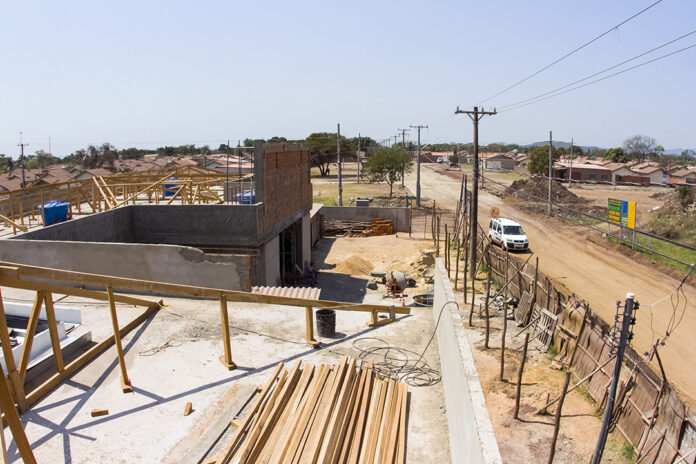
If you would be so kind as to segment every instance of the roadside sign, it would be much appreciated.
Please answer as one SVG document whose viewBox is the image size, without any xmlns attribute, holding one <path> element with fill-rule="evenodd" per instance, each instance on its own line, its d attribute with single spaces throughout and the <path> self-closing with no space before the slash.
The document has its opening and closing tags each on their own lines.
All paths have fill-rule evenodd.
<svg viewBox="0 0 696 464">
<path fill-rule="evenodd" d="M 608 198 L 608 221 L 612 223 L 626 227 L 631 229 L 635 228 L 635 201 L 627 201 Z"/>
</svg>

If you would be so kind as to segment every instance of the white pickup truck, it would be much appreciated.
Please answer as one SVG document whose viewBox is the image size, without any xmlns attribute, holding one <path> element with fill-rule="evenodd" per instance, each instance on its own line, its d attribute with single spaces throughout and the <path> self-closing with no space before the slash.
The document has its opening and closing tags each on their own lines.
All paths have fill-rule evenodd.
<svg viewBox="0 0 696 464">
<path fill-rule="evenodd" d="M 510 219 L 504 218 L 494 218 L 490 220 L 489 231 L 489 238 L 492 243 L 498 243 L 503 249 L 512 251 L 515 250 L 527 250 L 529 246 L 528 239 L 520 224 Z"/>
</svg>

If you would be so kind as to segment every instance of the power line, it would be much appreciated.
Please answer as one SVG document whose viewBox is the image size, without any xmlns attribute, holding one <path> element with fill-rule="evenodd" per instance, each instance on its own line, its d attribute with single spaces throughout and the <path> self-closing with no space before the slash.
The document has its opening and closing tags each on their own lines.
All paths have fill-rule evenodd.
<svg viewBox="0 0 696 464">
<path fill-rule="evenodd" d="M 534 97 L 511 104 L 500 106 L 499 109 L 501 110 L 526 103 L 567 88 L 576 84 L 578 84 L 594 77 L 621 66 L 669 45 L 680 40 L 696 33 L 696 30 L 690 32 L 640 54 L 607 68 L 563 86 L 547 92 L 538 95 Z"/>
<path fill-rule="evenodd" d="M 512 85 L 483 100 L 478 103 L 479 105 L 508 91 L 534 77 L 577 52 L 583 49 L 623 25 L 662 2 L 662 0 L 658 0 L 652 4 L 628 18 L 587 42 L 549 64 Z"/>
<path fill-rule="evenodd" d="M 683 52 L 692 48 L 696 47 L 696 44 L 691 45 L 675 51 L 650 60 L 617 72 L 589 82 L 579 86 L 568 89 L 562 92 L 551 95 L 543 98 L 506 109 L 505 112 L 516 109 L 553 98 L 590 85 L 610 78 L 649 64 L 676 54 Z"/>
</svg>

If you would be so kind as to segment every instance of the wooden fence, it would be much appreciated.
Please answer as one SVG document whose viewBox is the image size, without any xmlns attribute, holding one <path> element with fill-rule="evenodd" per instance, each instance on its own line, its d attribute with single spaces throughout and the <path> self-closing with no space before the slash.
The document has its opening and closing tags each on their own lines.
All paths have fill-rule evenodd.
<svg viewBox="0 0 696 464">
<path fill-rule="evenodd" d="M 558 357 L 579 381 L 587 377 L 586 386 L 589 393 L 600 407 L 604 407 L 615 362 L 612 352 L 613 344 L 610 334 L 612 328 L 591 310 L 588 303 L 559 289 L 551 279 L 529 262 L 525 264 L 518 257 L 506 256 L 505 252 L 496 247 L 488 247 L 489 268 L 494 280 L 504 282 L 506 276 L 515 276 L 506 288 L 508 295 L 527 301 L 531 309 L 518 306 L 518 310 L 528 310 L 527 325 L 537 324 L 535 313 L 546 311 L 556 316 L 555 325 L 552 329 L 554 347 Z M 655 348 L 646 360 L 628 346 L 626 352 L 622 378 L 617 395 L 613 425 L 633 446 L 639 463 L 696 463 L 696 417 L 688 408 L 671 387 L 663 372 L 659 375 L 648 365 L 655 357 L 660 364 L 659 353 Z M 543 335 L 543 328 L 533 327 L 535 336 Z"/>
</svg>

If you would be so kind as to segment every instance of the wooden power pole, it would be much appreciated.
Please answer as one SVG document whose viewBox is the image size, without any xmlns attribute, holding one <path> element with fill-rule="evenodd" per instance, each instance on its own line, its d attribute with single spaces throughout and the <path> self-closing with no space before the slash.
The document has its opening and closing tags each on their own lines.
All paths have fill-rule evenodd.
<svg viewBox="0 0 696 464">
<path fill-rule="evenodd" d="M 338 179 L 338 206 L 343 206 L 342 201 L 342 168 L 340 146 L 340 122 L 337 126 L 337 157 Z"/>
<path fill-rule="evenodd" d="M 490 111 L 479 110 L 478 107 L 474 107 L 472 111 L 468 111 L 460 110 L 458 106 L 454 114 L 459 114 L 463 113 L 468 115 L 473 122 L 474 130 L 473 140 L 474 150 L 473 175 L 473 185 L 471 211 L 471 235 L 470 270 L 472 282 L 475 280 L 476 272 L 476 262 L 478 211 L 478 196 L 479 174 L 479 164 L 478 127 L 480 119 L 486 115 L 493 115 L 497 114 L 496 110 Z"/>
<path fill-rule="evenodd" d="M 417 170 L 416 193 L 416 204 L 417 208 L 420 208 L 421 193 L 420 176 L 421 149 L 420 134 L 420 130 L 423 128 L 428 128 L 428 126 L 420 125 L 410 125 L 411 128 L 417 128 Z"/>
</svg>

